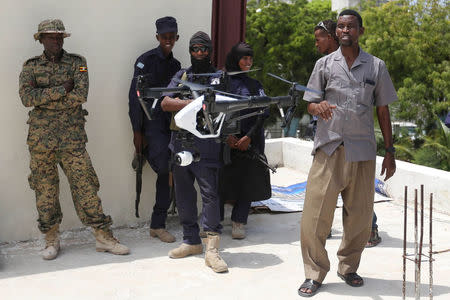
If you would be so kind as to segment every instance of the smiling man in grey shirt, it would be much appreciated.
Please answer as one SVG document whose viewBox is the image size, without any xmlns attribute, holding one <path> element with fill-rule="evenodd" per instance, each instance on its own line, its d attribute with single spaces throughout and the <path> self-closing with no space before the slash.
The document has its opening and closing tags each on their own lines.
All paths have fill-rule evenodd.
<svg viewBox="0 0 450 300">
<path fill-rule="evenodd" d="M 388 105 L 398 98 L 384 62 L 360 49 L 357 38 L 365 32 L 360 15 L 353 10 L 345 10 L 339 15 L 336 32 L 340 43 L 340 49 L 318 60 L 308 83 L 308 88 L 324 91 L 322 96 L 305 91 L 304 100 L 308 101 L 308 113 L 319 117 L 313 151 L 314 159 L 309 173 L 304 208 L 301 223 L 301 245 L 306 279 L 297 292 L 302 296 L 311 296 L 316 293 L 330 268 L 330 264 L 325 247 L 326 238 L 331 228 L 338 195 L 340 192 L 343 199 L 343 225 L 344 231 L 341 244 L 337 254 L 339 259 L 338 274 L 347 284 L 355 287 L 363 285 L 363 280 L 356 272 L 358 268 L 362 252 L 370 235 L 373 209 L 376 148 L 373 115 L 373 106 L 375 106 L 386 149 L 386 153 L 382 167 L 382 174 L 386 173 L 385 181 L 395 173 L 395 163 L 390 118 Z"/>
</svg>

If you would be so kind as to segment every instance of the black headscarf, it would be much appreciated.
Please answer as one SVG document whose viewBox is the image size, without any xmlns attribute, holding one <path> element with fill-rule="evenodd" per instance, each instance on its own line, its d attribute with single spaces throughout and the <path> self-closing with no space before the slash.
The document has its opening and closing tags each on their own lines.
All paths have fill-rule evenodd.
<svg viewBox="0 0 450 300">
<path fill-rule="evenodd" d="M 241 71 L 239 64 L 240 59 L 245 56 L 249 56 L 253 57 L 253 51 L 251 47 L 251 46 L 244 42 L 241 42 L 235 45 L 234 45 L 230 51 L 227 55 L 225 65 L 226 71 L 230 72 L 237 71 Z"/>
<path fill-rule="evenodd" d="M 206 46 L 208 49 L 208 56 L 201 60 L 199 60 L 195 59 L 191 54 L 191 62 L 193 73 L 206 73 L 210 71 L 212 66 L 210 61 L 211 57 L 212 47 L 212 42 L 209 36 L 205 32 L 199 31 L 198 30 L 191 38 L 189 42 L 189 48 L 191 51 L 191 47 L 196 44 L 200 44 Z"/>
</svg>

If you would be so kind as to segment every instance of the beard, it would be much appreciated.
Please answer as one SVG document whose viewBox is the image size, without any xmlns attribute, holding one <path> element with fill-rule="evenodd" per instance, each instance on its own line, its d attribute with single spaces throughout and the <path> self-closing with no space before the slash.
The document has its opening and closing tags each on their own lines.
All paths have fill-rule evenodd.
<svg viewBox="0 0 450 300">
<path fill-rule="evenodd" d="M 202 73 L 206 73 L 210 70 L 211 66 L 210 57 L 209 55 L 203 59 L 199 60 L 195 59 L 192 55 L 191 58 L 191 62 L 193 73 L 197 74 Z"/>
</svg>

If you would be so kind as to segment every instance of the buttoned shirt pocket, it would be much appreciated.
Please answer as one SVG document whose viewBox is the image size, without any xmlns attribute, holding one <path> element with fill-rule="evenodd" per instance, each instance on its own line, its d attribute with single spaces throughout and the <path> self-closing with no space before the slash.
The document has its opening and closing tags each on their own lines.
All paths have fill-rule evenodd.
<svg viewBox="0 0 450 300">
<path fill-rule="evenodd" d="M 375 85 L 364 82 L 358 82 L 359 87 L 357 88 L 358 92 L 356 98 L 356 114 L 351 117 L 351 122 L 358 125 L 347 129 L 353 136 L 358 137 L 371 136 L 373 133 L 373 116 L 374 94 Z"/>
<path fill-rule="evenodd" d="M 366 80 L 362 83 L 363 87 L 363 94 L 364 104 L 368 104 L 371 106 L 375 105 L 374 104 L 374 99 L 375 82 L 374 82 L 371 80 Z"/>
</svg>

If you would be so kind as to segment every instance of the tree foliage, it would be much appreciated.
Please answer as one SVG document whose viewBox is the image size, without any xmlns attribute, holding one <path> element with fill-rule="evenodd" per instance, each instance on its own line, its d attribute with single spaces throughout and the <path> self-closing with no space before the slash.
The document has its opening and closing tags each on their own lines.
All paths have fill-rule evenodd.
<svg viewBox="0 0 450 300">
<path fill-rule="evenodd" d="M 254 66 L 262 69 L 256 76 L 262 83 L 268 95 L 282 95 L 287 93 L 289 85 L 266 75 L 268 72 L 273 73 L 291 81 L 306 85 L 315 63 L 320 56 L 314 45 L 314 28 L 322 19 L 336 19 L 336 13 L 331 12 L 331 1 L 315 0 L 309 2 L 305 0 L 298 0 L 288 3 L 281 1 L 263 1 L 249 1 L 247 7 L 247 40 L 254 50 Z M 306 104 L 300 100 L 298 112 L 301 116 L 306 111 Z"/>
<path fill-rule="evenodd" d="M 436 127 L 436 115 L 441 116 L 446 115 L 450 107 L 450 49 L 449 45 L 450 35 L 450 22 L 449 18 L 450 8 L 444 1 L 434 0 L 400 0 L 386 3 L 380 6 L 375 6 L 372 1 L 364 3 L 362 14 L 366 29 L 361 41 L 362 47 L 368 52 L 384 60 L 388 68 L 398 93 L 399 101 L 392 106 L 394 117 L 398 119 L 411 121 L 417 124 L 421 130 L 428 132 Z"/>
<path fill-rule="evenodd" d="M 362 16 L 365 28 L 365 32 L 360 41 L 362 48 L 385 61 L 396 88 L 399 100 L 390 106 L 394 119 L 411 121 L 417 124 L 419 133 L 425 132 L 425 136 L 420 136 L 413 142 L 407 135 L 402 138 L 394 137 L 396 146 L 400 150 L 396 157 L 415 163 L 450 171 L 450 144 L 448 131 L 439 118 L 445 116 L 450 108 L 450 49 L 449 45 L 450 35 L 450 8 L 446 1 L 432 0 L 403 0 L 393 1 L 377 6 L 374 1 L 370 0 L 362 3 Z"/>
<path fill-rule="evenodd" d="M 443 129 L 439 118 L 445 116 L 450 108 L 450 19 L 450 8 L 447 1 L 437 0 L 398 0 L 380 4 L 380 0 L 368 0 L 363 2 L 358 9 L 362 15 L 365 31 L 359 40 L 362 49 L 384 60 L 396 88 L 399 100 L 390 105 L 393 120 L 411 121 L 418 125 L 418 132 L 426 134 L 413 140 L 406 136 L 402 138 L 394 137 L 398 157 L 405 160 L 450 171 L 450 152 L 449 132 Z M 289 88 L 287 84 L 267 76 L 267 72 L 274 73 L 292 81 L 306 84 L 316 61 L 321 55 L 315 50 L 313 29 L 319 21 L 326 19 L 336 19 L 337 14 L 331 11 L 331 2 L 327 0 L 314 0 L 310 2 L 303 0 L 294 0 L 289 3 L 283 1 L 271 0 L 250 1 L 247 6 L 247 39 L 254 49 L 254 66 L 263 69 L 255 76 L 261 81 L 268 95 L 278 95 L 285 94 Z M 306 102 L 301 100 L 298 107 L 297 116 L 306 113 Z M 383 154 L 384 144 L 377 134 L 377 141 L 381 145 L 379 154 Z"/>
</svg>

